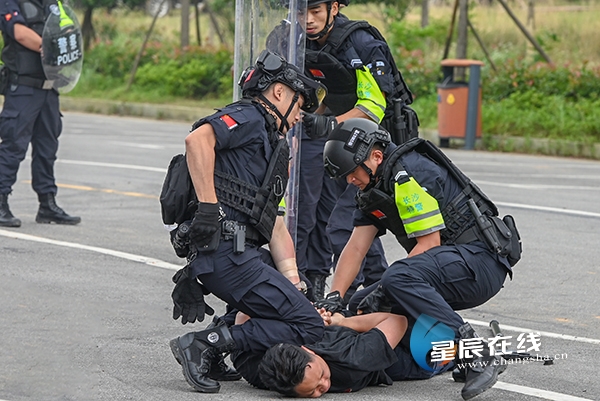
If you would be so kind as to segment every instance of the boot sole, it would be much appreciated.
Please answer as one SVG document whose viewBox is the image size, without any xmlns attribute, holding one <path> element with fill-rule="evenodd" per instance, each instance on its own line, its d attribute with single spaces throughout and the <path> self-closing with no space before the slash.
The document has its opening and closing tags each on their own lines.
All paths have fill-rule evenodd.
<svg viewBox="0 0 600 401">
<path fill-rule="evenodd" d="M 209 373 L 208 377 L 216 381 L 237 381 L 242 379 L 242 375 L 238 373 L 234 375 L 212 375 Z M 170 344 L 172 352 L 177 362 L 182 365 L 179 355 L 180 349 L 178 344 Z M 176 339 L 170 341 L 173 342 L 177 342 Z"/>
<path fill-rule="evenodd" d="M 63 225 L 75 225 L 79 224 L 82 220 L 74 221 L 66 221 L 54 220 L 50 218 L 40 218 L 36 217 L 36 223 L 45 224 L 49 224 L 53 223 Z"/>
<path fill-rule="evenodd" d="M 11 227 L 16 228 L 21 226 L 21 222 L 19 220 L 18 222 L 14 222 L 0 223 L 0 227 Z"/>
<path fill-rule="evenodd" d="M 461 393 L 462 398 L 466 401 L 471 399 L 479 395 L 493 387 L 496 383 L 498 378 L 499 371 L 497 370 L 495 375 L 491 381 L 486 385 L 474 391 L 467 393 Z"/>
<path fill-rule="evenodd" d="M 183 363 L 185 360 L 183 353 L 179 344 L 179 338 L 176 338 L 170 341 L 170 347 L 173 354 L 177 362 L 182 366 L 182 370 L 185 378 L 189 385 L 199 392 L 204 393 L 218 393 L 220 390 L 220 384 L 218 387 L 210 388 L 200 386 L 191 379 L 191 376 L 187 369 L 187 364 Z"/>
</svg>

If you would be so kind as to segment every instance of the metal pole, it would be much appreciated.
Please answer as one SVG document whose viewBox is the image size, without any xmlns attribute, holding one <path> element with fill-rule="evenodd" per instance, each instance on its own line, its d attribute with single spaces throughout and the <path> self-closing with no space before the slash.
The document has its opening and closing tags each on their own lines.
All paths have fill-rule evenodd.
<svg viewBox="0 0 600 401">
<path fill-rule="evenodd" d="M 474 149 L 478 121 L 479 99 L 480 65 L 471 65 L 470 69 L 468 91 L 467 116 L 465 139 L 465 149 L 470 150 Z"/>
</svg>

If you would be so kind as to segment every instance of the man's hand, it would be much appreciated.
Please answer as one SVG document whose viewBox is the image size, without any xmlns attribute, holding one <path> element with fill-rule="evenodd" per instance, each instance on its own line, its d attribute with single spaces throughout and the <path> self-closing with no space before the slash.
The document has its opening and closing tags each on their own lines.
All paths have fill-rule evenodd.
<svg viewBox="0 0 600 401">
<path fill-rule="evenodd" d="M 338 326 L 342 324 L 342 322 L 345 318 L 344 314 L 338 313 L 333 313 L 328 311 L 323 308 L 319 309 L 318 310 L 318 311 L 322 318 L 324 322 L 325 326 Z"/>
<path fill-rule="evenodd" d="M 391 312 L 391 307 L 390 302 L 384 293 L 382 287 L 379 285 L 377 288 L 362 299 L 357 308 L 358 314 L 364 314 L 378 312 Z"/>
<path fill-rule="evenodd" d="M 193 244 L 200 248 L 209 244 L 212 237 L 219 229 L 220 221 L 220 203 L 218 202 L 214 204 L 211 203 L 199 202 L 195 214 L 194 218 L 191 223 L 188 234 L 191 242 Z"/>
<path fill-rule="evenodd" d="M 316 139 L 329 136 L 330 133 L 334 130 L 337 125 L 337 121 L 335 116 L 327 116 L 318 114 L 310 113 L 304 113 L 303 118 L 303 123 L 305 130 L 306 134 L 312 139 Z"/>
<path fill-rule="evenodd" d="M 172 293 L 173 305 L 173 319 L 177 320 L 180 316 L 182 324 L 193 323 L 197 320 L 199 322 L 204 320 L 205 314 L 214 315 L 214 309 L 204 302 L 204 296 L 210 293 L 204 286 L 197 281 L 195 277 L 189 277 L 189 272 L 190 268 L 187 264 L 185 267 L 176 272 L 172 279 L 175 284 L 175 287 Z"/>
<path fill-rule="evenodd" d="M 324 299 L 318 300 L 314 302 L 314 306 L 318 309 L 322 308 L 332 313 L 332 314 L 341 312 L 344 308 L 343 299 L 340 295 L 339 291 L 335 291 L 328 294 Z"/>
</svg>

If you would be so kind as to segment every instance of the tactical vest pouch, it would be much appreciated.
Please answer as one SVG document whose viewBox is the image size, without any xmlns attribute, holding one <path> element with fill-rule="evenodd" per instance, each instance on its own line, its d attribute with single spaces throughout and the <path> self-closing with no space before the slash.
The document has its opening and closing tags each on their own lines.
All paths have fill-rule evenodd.
<svg viewBox="0 0 600 401">
<path fill-rule="evenodd" d="M 506 257 L 512 268 L 520 259 L 522 251 L 522 247 L 520 235 L 517 229 L 514 218 L 510 215 L 505 215 L 502 220 L 498 217 L 493 217 L 492 221 L 494 224 L 501 247 L 500 254 Z"/>
<path fill-rule="evenodd" d="M 256 193 L 256 199 L 250 215 L 250 223 L 270 242 L 273 229 L 279 208 L 279 204 L 285 193 L 289 176 L 288 174 L 289 162 L 289 148 L 286 138 L 281 138 L 275 148 L 265 176 L 265 180 L 263 184 Z"/>
<path fill-rule="evenodd" d="M 394 112 L 392 120 L 393 126 L 391 130 L 387 130 L 392 134 L 392 142 L 397 145 L 401 145 L 411 139 L 418 137 L 419 133 L 418 128 L 420 124 L 416 112 L 410 107 L 405 105 L 403 99 L 393 99 L 393 108 Z"/>
<path fill-rule="evenodd" d="M 9 72 L 8 68 L 4 65 L 0 65 L 0 94 L 3 95 L 5 94 L 8 86 L 9 76 Z"/>
</svg>

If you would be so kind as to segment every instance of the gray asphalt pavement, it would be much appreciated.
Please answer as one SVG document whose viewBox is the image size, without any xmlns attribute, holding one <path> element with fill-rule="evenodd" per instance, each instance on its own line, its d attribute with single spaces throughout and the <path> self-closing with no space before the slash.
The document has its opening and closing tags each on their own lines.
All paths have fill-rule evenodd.
<svg viewBox="0 0 600 401">
<path fill-rule="evenodd" d="M 170 247 L 167 231 L 162 226 L 158 196 L 170 157 L 182 151 L 190 124 L 66 112 L 56 172 L 59 187 L 58 202 L 68 212 L 83 217 L 80 226 L 39 225 L 34 222 L 38 202 L 30 186 L 29 161 L 23 162 L 10 201 L 12 212 L 24 222 L 22 228 L 0 228 L 0 401 L 45 400 L 242 400 L 279 399 L 278 394 L 254 389 L 245 382 L 222 383 L 221 393 L 208 396 L 191 391 L 168 347 L 168 340 L 187 331 L 204 327 L 205 323 L 184 326 L 171 319 L 171 275 L 183 264 Z M 502 213 L 514 215 L 524 242 L 524 257 L 516 267 L 514 277 L 495 298 L 478 308 L 460 312 L 485 337 L 492 337 L 487 324 L 495 318 L 516 346 L 519 333 L 541 332 L 541 354 L 558 358 L 553 365 L 545 366 L 539 362 L 510 366 L 495 387 L 475 399 L 479 401 L 501 400 L 505 401 L 554 400 L 565 401 L 600 400 L 598 365 L 600 358 L 600 308 L 597 301 L 600 282 L 600 202 L 600 161 L 456 150 L 447 150 L 447 155 L 497 203 Z M 398 382 L 389 387 L 369 388 L 354 394 L 326 394 L 326 400 L 404 400 L 409 401 L 460 400 L 461 384 L 454 383 L 448 373 L 426 381 Z M 406 256 L 389 234 L 383 240 L 389 262 Z M 207 301 L 221 313 L 225 305 L 210 295 Z"/>
</svg>

